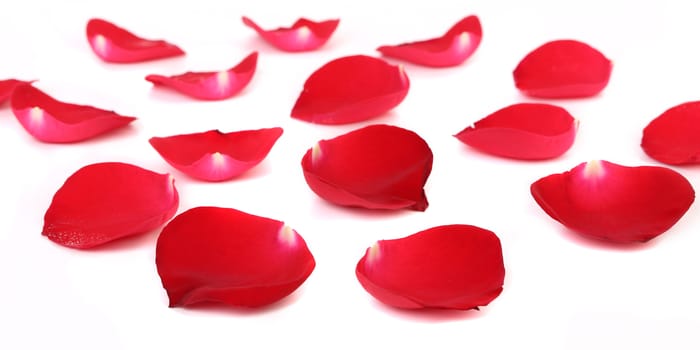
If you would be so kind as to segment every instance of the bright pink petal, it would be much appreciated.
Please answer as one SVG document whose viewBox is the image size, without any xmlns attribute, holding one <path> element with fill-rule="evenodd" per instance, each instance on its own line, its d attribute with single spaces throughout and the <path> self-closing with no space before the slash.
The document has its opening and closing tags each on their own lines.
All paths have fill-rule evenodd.
<svg viewBox="0 0 700 350">
<path fill-rule="evenodd" d="M 323 124 L 347 124 L 367 120 L 381 115 L 400 104 L 407 95 L 410 83 L 408 77 L 402 67 L 391 65 L 381 59 L 360 55 L 343 57 L 329 62 L 313 73 L 304 84 L 304 88 L 297 100 L 292 112 L 292 117 L 312 123 Z"/>
<path fill-rule="evenodd" d="M 499 156 L 520 159 L 532 160 L 553 158 L 561 155 L 569 149 L 574 142 L 577 126 L 575 119 L 563 108 L 554 105 L 535 103 L 522 103 L 509 106 L 499 110 L 478 121 L 472 126 L 467 127 L 455 136 L 464 143 L 482 151 Z"/>
<path fill-rule="evenodd" d="M 532 183 L 531 192 L 534 198 L 547 214 L 567 227 L 584 236 L 621 243 L 636 242 L 645 242 L 667 231 L 683 216 L 695 199 L 694 191 L 690 183 L 680 174 L 668 168 L 652 166 L 626 167 L 605 161 L 591 161 L 579 165 L 571 170 L 563 173 L 550 175 Z"/>
<path fill-rule="evenodd" d="M 207 181 L 222 181 L 236 177 L 258 164 L 264 159 L 283 132 L 282 128 L 277 127 L 268 129 L 248 130 L 225 133 L 215 130 L 205 132 L 164 137 L 154 137 L 149 140 L 151 144 L 166 161 L 177 169 L 193 177 Z"/>
<path fill-rule="evenodd" d="M 148 232 L 161 226 L 173 216 L 178 208 L 179 200 L 178 194 L 174 186 L 174 180 L 169 174 L 159 174 L 133 165 L 122 163 L 98 163 L 83 167 L 69 177 L 63 185 L 55 194 L 49 208 L 45 213 L 43 234 L 56 243 L 71 248 L 85 249 L 100 245 L 120 238 Z"/>
<path fill-rule="evenodd" d="M 106 62 L 117 63 L 129 63 L 140 62 L 183 55 L 186 53 L 178 47 L 163 40 L 150 40 L 139 37 L 124 29 L 102 19 L 90 19 L 86 28 L 86 33 L 89 44 L 96 55 Z"/>
<path fill-rule="evenodd" d="M 660 162 L 676 165 L 700 163 L 700 101 L 695 101 L 680 104 L 669 109 L 653 120 L 644 128 L 641 146 L 647 155 Z"/>
<path fill-rule="evenodd" d="M 478 17 L 472 15 L 461 20 L 447 31 L 442 37 L 392 46 L 382 46 L 376 49 L 386 56 L 408 61 L 416 64 L 433 67 L 446 67 L 455 66 L 461 64 L 475 52 L 479 45 L 482 37 L 482 29 Z"/>
<path fill-rule="evenodd" d="M 0 104 L 4 103 L 7 100 L 9 100 L 13 92 L 17 86 L 31 83 L 31 81 L 25 81 L 14 79 L 9 79 L 5 80 L 0 80 Z"/>
<path fill-rule="evenodd" d="M 301 162 L 307 184 L 319 196 L 328 201 L 339 205 L 379 209 L 401 209 L 406 208 L 424 212 L 428 204 L 423 188 L 431 171 L 433 156 L 429 147 L 423 139 L 412 131 L 393 126 L 383 125 L 371 125 L 328 140 L 323 140 L 307 151 Z"/>
<path fill-rule="evenodd" d="M 278 301 L 296 290 L 315 269 L 315 261 L 303 238 L 291 228 L 280 221 L 248 214 L 234 209 L 211 207 L 197 207 L 184 212 L 173 219 L 161 232 L 156 247 L 156 265 L 164 287 L 169 297 L 171 307 L 191 305 L 202 302 L 217 302 L 234 306 L 259 307 Z"/>
<path fill-rule="evenodd" d="M 298 19 L 290 28 L 279 28 L 271 30 L 267 30 L 263 29 L 250 19 L 244 16 L 242 19 L 245 25 L 255 30 L 265 41 L 281 50 L 292 52 L 312 51 L 317 49 L 326 43 L 337 27 L 339 23 L 338 19 L 316 22 L 303 18 Z"/>
<path fill-rule="evenodd" d="M 584 43 L 573 40 L 558 40 L 546 43 L 528 54 L 518 65 L 513 73 L 516 87 L 525 94 L 533 97 L 548 98 L 566 98 L 587 97 L 596 95 L 607 86 L 612 70 L 612 62 L 596 49 Z"/>
</svg>

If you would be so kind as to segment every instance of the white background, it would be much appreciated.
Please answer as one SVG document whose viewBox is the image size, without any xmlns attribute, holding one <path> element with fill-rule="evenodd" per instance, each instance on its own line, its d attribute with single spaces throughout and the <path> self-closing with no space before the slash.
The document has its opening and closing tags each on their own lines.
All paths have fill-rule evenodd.
<svg viewBox="0 0 700 350">
<path fill-rule="evenodd" d="M 696 202 L 674 228 L 651 242 L 626 248 L 612 247 L 577 238 L 545 214 L 529 195 L 529 185 L 539 178 L 595 158 L 627 165 L 656 164 L 639 147 L 643 127 L 668 107 L 700 97 L 700 27 L 694 9 L 648 1 L 593 2 L 525 1 L 384 2 L 376 1 L 215 1 L 16 1 L 4 3 L 0 16 L 0 78 L 38 79 L 36 86 L 59 100 L 96 106 L 140 118 L 128 128 L 88 142 L 69 145 L 41 144 L 24 131 L 6 104 L 0 106 L 0 216 L 0 349 L 181 349 L 252 348 L 595 349 L 699 349 L 700 289 L 697 270 L 700 265 L 700 208 Z M 62 248 L 40 235 L 44 213 L 55 191 L 77 168 L 100 161 L 121 161 L 175 176 L 181 199 L 179 212 L 201 204 L 229 207 L 287 222 L 303 236 L 316 259 L 318 267 L 300 289 L 284 301 L 262 310 L 169 308 L 153 262 L 158 231 L 86 252 Z M 472 224 L 494 231 L 502 241 L 507 272 L 503 294 L 480 311 L 405 312 L 382 306 L 363 290 L 354 276 L 355 263 L 375 240 L 405 236 L 432 226 L 457 223 Z M 596 47 L 615 63 L 610 84 L 600 96 L 591 99 L 556 101 L 581 121 L 577 140 L 567 154 L 550 162 L 526 162 L 501 159 L 478 153 L 451 137 L 469 124 L 506 105 L 527 100 L 514 87 L 511 72 L 524 55 L 544 42 L 562 38 L 580 39 Z M 483 42 L 473 57 L 457 68 L 432 69 L 406 64 L 412 88 L 404 102 L 381 119 L 347 126 L 318 126 L 291 119 L 289 114 L 307 76 L 328 60 L 350 54 L 374 54 L 377 46 L 436 37 L 469 13 L 480 16 L 484 33 Z M 316 197 L 304 182 L 300 165 L 302 154 L 319 139 L 330 138 L 369 123 L 390 123 L 414 130 L 427 140 L 435 155 L 434 168 L 425 189 L 431 206 L 424 212 L 372 212 L 335 207 Z M 239 179 L 217 184 L 194 181 L 168 166 L 148 144 L 148 138 L 216 129 L 230 131 L 281 126 L 285 132 L 262 165 Z M 185 49 L 187 57 L 119 66 L 103 63 L 91 52 L 83 31 L 90 17 L 102 17 L 147 38 L 165 38 Z M 228 69 L 254 50 L 260 51 L 258 69 L 250 85 L 239 96 L 220 102 L 198 102 L 152 86 L 143 78 L 150 73 L 175 74 L 187 71 Z M 316 20 L 341 18 L 340 26 L 321 51 L 298 54 L 283 53 L 265 44 L 239 18 L 248 15 L 266 29 L 289 25 L 301 15 Z M 676 168 L 696 186 L 700 185 L 700 169 L 693 166 Z"/>
</svg>

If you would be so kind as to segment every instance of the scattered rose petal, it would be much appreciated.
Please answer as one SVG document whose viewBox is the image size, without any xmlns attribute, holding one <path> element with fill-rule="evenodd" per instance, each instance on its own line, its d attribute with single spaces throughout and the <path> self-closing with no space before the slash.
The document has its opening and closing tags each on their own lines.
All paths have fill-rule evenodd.
<svg viewBox="0 0 700 350">
<path fill-rule="evenodd" d="M 461 64 L 475 52 L 480 43 L 482 36 L 482 30 L 480 22 L 477 16 L 472 15 L 464 18 L 452 27 L 441 37 L 433 39 L 411 42 L 393 46 L 382 46 L 376 49 L 386 56 L 408 61 L 416 64 L 433 67 L 446 67 L 455 66 Z"/>
<path fill-rule="evenodd" d="M 432 169 L 433 154 L 425 141 L 412 131 L 389 125 L 371 125 L 328 140 L 323 140 L 307 151 L 302 161 L 305 179 L 310 188 L 319 196 L 328 201 L 339 205 L 377 209 L 401 209 L 406 208 L 418 211 L 424 211 L 428 204 L 423 188 Z"/>
<path fill-rule="evenodd" d="M 13 92 L 17 86 L 25 84 L 31 84 L 31 81 L 25 81 L 14 79 L 8 79 L 6 80 L 0 80 L 0 104 L 4 103 L 7 100 L 9 100 Z"/>
<path fill-rule="evenodd" d="M 161 231 L 156 248 L 156 263 L 158 272 L 169 297 L 170 307 L 190 305 L 203 302 L 216 302 L 234 306 L 257 307 L 268 305 L 289 295 L 303 283 L 315 268 L 315 261 L 304 240 L 296 231 L 279 221 L 249 214 L 234 209 L 211 207 L 196 207 L 178 215 Z"/>
<path fill-rule="evenodd" d="M 381 115 L 400 104 L 407 95 L 410 83 L 408 77 L 402 67 L 391 65 L 381 59 L 360 55 L 338 58 L 326 64 L 312 74 L 304 84 L 304 88 L 297 100 L 292 112 L 292 117 L 312 123 L 323 124 L 347 124 L 367 120 Z"/>
<path fill-rule="evenodd" d="M 487 305 L 501 293 L 505 275 L 501 244 L 499 238 L 492 232 L 478 227 L 467 225 L 445 225 L 431 228 L 400 239 L 380 240 L 368 249 L 356 266 L 356 275 L 360 283 L 369 293 L 380 301 L 390 306 L 409 309 L 434 308 L 468 310 Z"/>
<path fill-rule="evenodd" d="M 566 98 L 587 97 L 596 95 L 606 87 L 610 78 L 612 67 L 612 62 L 596 49 L 584 43 L 573 40 L 559 40 L 546 43 L 528 54 L 518 65 L 513 73 L 516 86 L 521 92 L 532 97 L 549 98 Z"/>
<path fill-rule="evenodd" d="M 154 137 L 149 140 L 150 143 L 167 162 L 177 169 L 195 178 L 207 181 L 222 181 L 236 177 L 258 164 L 264 159 L 283 132 L 282 128 L 277 127 L 265 129 L 240 131 L 225 133 L 215 130 L 205 132 L 164 137 Z"/>
<path fill-rule="evenodd" d="M 253 29 L 267 42 L 273 46 L 281 50 L 292 52 L 312 51 L 317 49 L 326 43 L 337 27 L 339 23 L 338 19 L 317 22 L 302 18 L 298 19 L 290 28 L 279 28 L 271 30 L 267 30 L 263 29 L 250 19 L 244 16 L 242 19 L 245 25 Z"/>
<path fill-rule="evenodd" d="M 574 142 L 577 126 L 575 119 L 563 108 L 554 105 L 537 103 L 522 103 L 509 106 L 499 110 L 478 121 L 472 126 L 467 127 L 455 136 L 464 143 L 482 151 L 499 156 L 520 159 L 532 160 L 553 158 L 561 155 L 567 151 Z"/>
<path fill-rule="evenodd" d="M 569 171 L 559 174 L 553 174 L 538 180 L 531 185 L 531 192 L 535 200 L 547 214 L 565 226 L 584 236 L 620 243 L 637 242 L 645 242 L 667 231 L 680 219 L 693 203 L 695 196 L 692 186 L 682 175 L 668 168 L 652 166 L 627 167 L 604 161 L 596 160 L 581 164 Z"/>
<path fill-rule="evenodd" d="M 641 146 L 648 156 L 660 162 L 675 165 L 700 163 L 700 101 L 692 101 L 675 106 L 667 110 L 649 123 L 644 129 Z"/>
<path fill-rule="evenodd" d="M 45 214 L 43 234 L 56 243 L 70 248 L 85 249 L 97 246 L 120 238 L 148 232 L 161 226 L 173 216 L 178 208 L 179 198 L 174 185 L 174 180 L 169 174 L 160 174 L 129 164 L 112 162 L 91 164 L 80 169 L 68 178 L 61 188 L 56 192 L 48 209 Z"/>
<path fill-rule="evenodd" d="M 87 39 L 92 49 L 98 57 L 107 62 L 116 63 L 129 63 L 140 62 L 183 55 L 186 53 L 178 47 L 163 40 L 152 40 L 141 38 L 126 30 L 102 19 L 95 19 L 88 20 L 86 29 Z"/>
</svg>

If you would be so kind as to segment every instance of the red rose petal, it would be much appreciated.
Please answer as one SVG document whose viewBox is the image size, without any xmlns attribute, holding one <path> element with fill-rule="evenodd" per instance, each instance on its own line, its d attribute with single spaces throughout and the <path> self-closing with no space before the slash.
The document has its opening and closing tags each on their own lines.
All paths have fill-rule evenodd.
<svg viewBox="0 0 700 350">
<path fill-rule="evenodd" d="M 619 243 L 636 242 L 645 242 L 667 231 L 683 216 L 693 202 L 695 195 L 691 184 L 680 174 L 668 168 L 652 166 L 626 167 L 605 161 L 591 161 L 579 165 L 571 170 L 560 174 L 554 174 L 540 179 L 531 185 L 532 196 L 548 215 L 579 234 L 590 237 Z"/>
<path fill-rule="evenodd" d="M 347 124 L 367 120 L 385 113 L 399 104 L 407 95 L 410 83 L 407 75 L 401 66 L 393 66 L 380 59 L 361 55 L 338 58 L 326 64 L 312 74 L 304 84 L 304 88 L 292 110 L 292 117 L 312 123 L 325 124 Z"/>
<path fill-rule="evenodd" d="M 29 84 L 21 84 L 16 87 L 11 98 L 11 106 L 14 114 L 25 129 L 38 140 L 50 143 L 66 143 L 82 141 L 108 132 L 118 128 L 123 127 L 135 120 L 137 118 L 122 116 L 111 111 L 100 109 L 90 106 L 66 103 L 58 101 Z"/>
<path fill-rule="evenodd" d="M 323 140 L 307 151 L 301 162 L 307 184 L 319 196 L 328 201 L 339 205 L 361 207 L 373 209 L 401 209 L 406 208 L 424 212 L 428 204 L 423 188 L 431 171 L 433 156 L 429 147 L 423 139 L 412 131 L 393 126 L 383 125 L 373 125 L 353 131 L 330 140 Z"/>
<path fill-rule="evenodd" d="M 311 51 L 317 49 L 326 43 L 339 24 L 339 19 L 316 22 L 303 18 L 298 19 L 290 28 L 279 28 L 272 30 L 267 30 L 263 29 L 250 19 L 244 16 L 242 19 L 245 25 L 255 30 L 265 41 L 281 50 L 293 52 Z"/>
<path fill-rule="evenodd" d="M 56 243 L 71 248 L 85 249 L 100 245 L 120 238 L 147 232 L 159 227 L 172 217 L 178 208 L 179 200 L 178 194 L 174 186 L 174 180 L 169 174 L 160 174 L 129 164 L 112 162 L 94 164 L 83 167 L 69 177 L 60 189 L 56 192 L 48 209 L 45 214 L 43 234 Z"/>
<path fill-rule="evenodd" d="M 183 55 L 186 53 L 178 47 L 163 40 L 150 40 L 139 37 L 130 32 L 107 21 L 100 19 L 92 19 L 87 22 L 86 33 L 88 41 L 92 49 L 98 57 L 107 62 L 116 63 L 129 63 L 140 62 Z"/>
<path fill-rule="evenodd" d="M 156 247 L 156 265 L 164 287 L 169 297 L 171 307 L 191 305 L 202 302 L 218 302 L 235 306 L 258 307 L 278 301 L 296 290 L 314 270 L 315 261 L 304 240 L 299 234 L 282 222 L 245 213 L 234 209 L 211 207 L 197 207 L 184 212 L 173 219 L 161 232 Z"/>
<path fill-rule="evenodd" d="M 208 181 L 221 181 L 234 178 L 258 164 L 264 159 L 283 132 L 283 128 L 275 128 L 240 131 L 225 133 L 215 130 L 199 133 L 188 134 L 166 137 L 153 137 L 148 141 L 169 164 L 192 177 Z"/>
<path fill-rule="evenodd" d="M 255 72 L 258 54 L 255 52 L 249 55 L 242 61 L 234 67 L 226 71 L 212 72 L 188 72 L 183 74 L 171 76 L 166 76 L 153 74 L 146 77 L 146 80 L 158 85 L 169 87 L 183 94 L 202 100 L 220 100 L 229 98 L 235 95 L 248 85 Z"/>
<path fill-rule="evenodd" d="M 433 67 L 446 67 L 455 66 L 461 64 L 475 52 L 480 43 L 482 36 L 482 29 L 478 17 L 472 15 L 464 18 L 452 27 L 441 37 L 433 39 L 413 42 L 392 46 L 382 46 L 376 49 L 386 56 L 408 61 L 416 64 Z"/>
<path fill-rule="evenodd" d="M 700 163 L 700 101 L 693 101 L 680 104 L 667 110 L 653 120 L 644 128 L 641 146 L 648 156 L 660 162 L 676 165 Z"/>
<path fill-rule="evenodd" d="M 464 143 L 482 151 L 499 156 L 520 159 L 532 160 L 553 158 L 561 155 L 567 151 L 574 142 L 577 126 L 575 119 L 563 108 L 554 105 L 535 103 L 522 103 L 509 106 L 499 110 L 478 121 L 472 126 L 467 127 L 455 136 Z"/>
<path fill-rule="evenodd" d="M 573 40 L 559 40 L 546 43 L 528 54 L 518 65 L 513 73 L 516 87 L 525 94 L 533 97 L 550 98 L 564 98 L 587 97 L 596 95 L 606 87 L 610 78 L 612 67 L 612 63 L 600 52 L 587 44 Z"/>
<path fill-rule="evenodd" d="M 0 104 L 4 103 L 4 102 L 10 98 L 13 92 L 17 86 L 25 84 L 30 84 L 30 81 L 25 81 L 14 79 L 8 79 L 6 80 L 0 80 Z"/>
<path fill-rule="evenodd" d="M 469 310 L 487 305 L 501 293 L 505 275 L 501 244 L 499 238 L 492 232 L 478 227 L 467 225 L 448 225 L 434 227 L 403 238 L 391 240 L 381 240 L 367 250 L 365 254 L 359 261 L 356 268 L 356 276 L 363 287 L 372 295 L 380 301 L 391 306 L 410 309 L 427 308 L 435 308 Z"/>
</svg>

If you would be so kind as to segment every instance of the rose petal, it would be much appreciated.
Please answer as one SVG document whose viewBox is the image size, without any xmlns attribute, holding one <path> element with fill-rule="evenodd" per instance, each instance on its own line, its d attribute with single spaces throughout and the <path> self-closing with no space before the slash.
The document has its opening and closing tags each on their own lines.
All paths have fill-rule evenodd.
<svg viewBox="0 0 700 350">
<path fill-rule="evenodd" d="M 17 86 L 25 84 L 31 84 L 31 81 L 25 81 L 14 79 L 8 79 L 6 80 L 0 80 L 0 104 L 4 103 L 7 100 L 9 100 L 13 92 Z"/>
<path fill-rule="evenodd" d="M 167 162 L 177 169 L 193 177 L 207 181 L 221 181 L 234 178 L 258 164 L 264 159 L 283 132 L 282 128 L 277 127 L 267 129 L 251 130 L 223 133 L 218 130 L 213 130 L 205 132 L 164 137 L 154 137 L 149 140 L 150 143 Z"/>
<path fill-rule="evenodd" d="M 472 15 L 464 18 L 453 26 L 441 37 L 433 39 L 411 42 L 393 46 L 382 46 L 376 49 L 386 56 L 408 61 L 416 64 L 433 67 L 446 67 L 455 66 L 461 64 L 475 52 L 480 43 L 482 36 L 482 30 L 480 22 L 477 16 Z"/>
<path fill-rule="evenodd" d="M 339 23 L 338 19 L 316 22 L 303 18 L 298 19 L 290 28 L 279 28 L 271 30 L 267 30 L 263 29 L 250 19 L 244 16 L 242 20 L 245 25 L 253 29 L 267 42 L 278 49 L 291 52 L 311 51 L 317 49 L 326 43 L 337 27 Z"/>
<path fill-rule="evenodd" d="M 184 212 L 173 219 L 161 232 L 156 247 L 156 261 L 157 269 L 170 300 L 170 307 L 191 305 L 202 302 L 217 302 L 235 306 L 258 307 L 278 301 L 296 290 L 312 272 L 315 266 L 315 261 L 304 240 L 299 234 L 282 222 L 245 213 L 234 209 L 211 207 L 197 207 Z"/>
<path fill-rule="evenodd" d="M 304 88 L 297 100 L 292 112 L 292 117 L 312 123 L 325 124 L 347 124 L 366 120 L 379 116 L 400 104 L 407 95 L 410 83 L 407 75 L 401 66 L 393 66 L 380 59 L 361 55 L 338 58 L 326 64 L 313 73 L 304 84 Z"/>
<path fill-rule="evenodd" d="M 95 18 L 88 21 L 86 28 L 86 33 L 89 44 L 96 55 L 106 62 L 117 63 L 129 63 L 140 62 L 184 55 L 186 53 L 177 46 L 162 40 L 152 40 L 141 38 L 126 30 L 102 19 Z"/>
<path fill-rule="evenodd" d="M 56 243 L 71 248 L 85 249 L 100 245 L 120 238 L 148 232 L 159 227 L 172 217 L 178 208 L 179 198 L 174 185 L 174 180 L 169 174 L 160 174 L 129 164 L 112 162 L 92 164 L 82 168 L 69 177 L 60 189 L 56 192 L 48 209 L 45 214 L 43 234 Z"/>
<path fill-rule="evenodd" d="M 501 244 L 499 238 L 492 232 L 478 227 L 467 225 L 445 225 L 431 228 L 400 239 L 380 240 L 367 250 L 356 266 L 356 276 L 363 287 L 372 295 L 380 301 L 391 306 L 410 309 L 435 308 L 468 310 L 487 305 L 501 293 L 505 275 Z"/>
<path fill-rule="evenodd" d="M 513 73 L 516 87 L 525 94 L 533 97 L 550 98 L 564 98 L 587 97 L 596 95 L 606 87 L 610 78 L 612 67 L 612 62 L 596 49 L 584 43 L 573 40 L 559 40 L 546 43 L 528 54 L 518 65 Z"/>
<path fill-rule="evenodd" d="M 620 243 L 635 242 L 645 242 L 667 231 L 683 216 L 693 202 L 695 195 L 691 184 L 680 174 L 668 168 L 652 166 L 628 167 L 605 161 L 591 161 L 579 165 L 571 170 L 560 174 L 554 174 L 540 179 L 531 185 L 532 196 L 547 214 L 567 227 L 584 236 Z"/>
<path fill-rule="evenodd" d="M 667 110 L 653 120 L 644 128 L 641 146 L 648 156 L 660 162 L 676 165 L 700 163 L 700 118 L 700 101 L 693 101 L 680 104 Z"/>
<path fill-rule="evenodd" d="M 574 142 L 577 126 L 575 119 L 563 108 L 554 105 L 537 103 L 520 103 L 503 108 L 478 121 L 472 126 L 467 127 L 455 136 L 464 143 L 482 151 L 499 156 L 520 159 L 532 160 L 553 158 L 561 155 L 567 151 Z"/>
<path fill-rule="evenodd" d="M 401 209 L 406 208 L 418 211 L 424 211 L 428 204 L 423 188 L 431 171 L 433 156 L 429 147 L 423 139 L 412 131 L 389 125 L 371 125 L 328 140 L 323 140 L 307 151 L 302 161 L 305 179 L 310 188 L 319 196 L 328 201 L 339 205 L 379 209 Z"/>
</svg>

